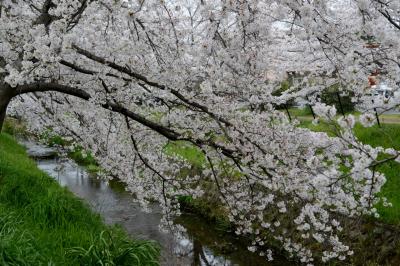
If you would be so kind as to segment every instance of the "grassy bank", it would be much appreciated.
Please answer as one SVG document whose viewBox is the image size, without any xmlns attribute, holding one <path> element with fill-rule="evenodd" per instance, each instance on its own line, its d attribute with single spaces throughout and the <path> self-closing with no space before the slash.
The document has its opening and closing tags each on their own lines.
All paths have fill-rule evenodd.
<svg viewBox="0 0 400 266">
<path fill-rule="evenodd" d="M 28 158 L 23 147 L 19 146 L 10 135 L 4 134 L 0 136 L 0 265 L 158 265 L 159 248 L 152 242 L 130 239 L 121 228 L 106 226 L 99 215 L 94 214 L 85 203 L 78 199 L 66 189 L 59 186 L 57 182 L 37 168 L 34 162 Z"/>
</svg>

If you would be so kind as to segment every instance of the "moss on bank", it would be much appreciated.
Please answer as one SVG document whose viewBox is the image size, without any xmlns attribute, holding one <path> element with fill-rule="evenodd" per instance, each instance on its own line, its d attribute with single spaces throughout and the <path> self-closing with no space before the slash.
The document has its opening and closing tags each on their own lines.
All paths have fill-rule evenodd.
<svg viewBox="0 0 400 266">
<path fill-rule="evenodd" d="M 99 215 L 93 213 L 88 206 L 66 189 L 61 187 L 56 181 L 38 169 L 33 161 L 28 158 L 24 148 L 19 145 L 10 135 L 2 134 L 0 138 L 0 265 L 158 265 L 159 248 L 154 242 L 130 239 L 121 228 L 106 226 Z"/>
</svg>

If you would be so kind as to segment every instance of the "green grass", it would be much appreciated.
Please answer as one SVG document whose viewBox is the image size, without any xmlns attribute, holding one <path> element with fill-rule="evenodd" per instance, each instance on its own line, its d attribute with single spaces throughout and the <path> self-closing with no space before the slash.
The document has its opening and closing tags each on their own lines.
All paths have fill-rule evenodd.
<svg viewBox="0 0 400 266">
<path fill-rule="evenodd" d="M 7 117 L 4 122 L 4 123 L 2 131 L 11 135 L 16 136 L 28 136 L 29 134 L 26 127 L 25 123 L 22 121 L 14 118 L 8 117 Z"/>
<path fill-rule="evenodd" d="M 23 147 L 19 146 L 10 135 L 2 134 L 0 138 L 0 265 L 158 265 L 159 248 L 155 243 L 147 241 L 130 239 L 121 228 L 106 226 L 99 215 L 93 213 L 88 206 L 65 188 L 60 187 L 58 183 L 38 169 L 33 161 L 28 158 Z"/>
<path fill-rule="evenodd" d="M 68 153 L 68 156 L 73 160 L 80 165 L 85 167 L 87 171 L 91 172 L 92 173 L 97 173 L 103 170 L 101 168 L 98 164 L 96 160 L 90 152 L 86 152 L 82 147 L 78 146 L 72 151 Z"/>
<path fill-rule="evenodd" d="M 392 161 L 380 166 L 378 170 L 386 175 L 387 181 L 382 190 L 382 195 L 388 198 L 388 199 L 393 205 L 393 207 L 388 207 L 378 206 L 378 208 L 383 220 L 390 223 L 400 224 L 400 164 Z M 375 126 L 371 128 L 365 128 L 360 125 L 356 125 L 355 130 L 356 136 L 363 142 L 375 147 L 380 146 L 387 148 L 393 148 L 400 151 L 400 125 L 382 124 L 382 127 Z"/>
<path fill-rule="evenodd" d="M 206 159 L 204 155 L 199 148 L 198 148 L 191 144 L 187 142 L 181 141 L 176 141 L 174 142 L 169 142 L 164 148 L 163 152 L 168 155 L 180 156 L 186 160 L 191 164 L 197 167 L 201 167 L 205 165 L 206 165 Z"/>
<path fill-rule="evenodd" d="M 289 108 L 289 111 L 291 115 L 291 116 L 296 118 L 298 117 L 302 118 L 307 117 L 310 119 L 314 119 L 313 118 L 310 106 L 306 106 L 302 108 L 295 108 L 297 107 Z M 353 112 L 346 112 L 346 114 L 352 114 L 356 116 L 360 116 L 360 112 L 356 111 L 351 111 Z M 391 117 L 395 117 L 392 115 L 382 115 L 379 117 L 387 117 L 385 118 Z M 337 110 L 337 117 L 341 116 L 340 110 Z M 282 110 L 281 111 L 286 113 L 286 111 Z"/>
<path fill-rule="evenodd" d="M 302 116 L 311 116 L 312 114 L 311 109 L 307 106 L 308 107 L 298 108 L 289 108 L 289 113 L 290 111 L 291 116 L 295 117 Z"/>
<path fill-rule="evenodd" d="M 392 161 L 378 167 L 378 170 L 385 174 L 387 181 L 383 187 L 381 193 L 381 195 L 387 198 L 393 205 L 392 207 L 377 206 L 382 219 L 384 222 L 400 225 L 400 164 Z M 400 125 L 394 124 L 382 124 L 381 128 L 376 125 L 370 128 L 365 128 L 358 124 L 357 123 L 354 129 L 355 134 L 359 140 L 374 147 L 379 146 L 387 148 L 393 148 L 400 151 Z M 314 125 L 308 121 L 302 121 L 300 126 L 309 128 L 314 131 L 326 132 L 331 135 L 333 135 L 331 130 L 327 124 L 321 123 Z"/>
</svg>

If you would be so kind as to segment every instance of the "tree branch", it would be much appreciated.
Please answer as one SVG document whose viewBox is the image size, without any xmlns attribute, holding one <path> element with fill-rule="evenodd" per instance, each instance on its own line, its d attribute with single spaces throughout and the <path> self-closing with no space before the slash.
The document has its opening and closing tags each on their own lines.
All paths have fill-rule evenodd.
<svg viewBox="0 0 400 266">
<path fill-rule="evenodd" d="M 224 155 L 230 158 L 235 158 L 234 154 L 237 152 L 220 145 L 210 140 L 187 138 L 178 132 L 149 120 L 142 116 L 133 112 L 126 108 L 116 103 L 109 101 L 100 105 L 103 108 L 125 116 L 162 135 L 171 141 L 182 140 L 191 142 L 197 145 L 204 145 L 212 147 L 216 149 L 220 149 Z M 83 90 L 69 86 L 52 83 L 32 83 L 34 84 L 21 85 L 16 87 L 13 96 L 35 92 L 39 92 L 54 91 L 77 97 L 84 100 L 89 101 L 92 97 L 90 94 Z"/>
</svg>

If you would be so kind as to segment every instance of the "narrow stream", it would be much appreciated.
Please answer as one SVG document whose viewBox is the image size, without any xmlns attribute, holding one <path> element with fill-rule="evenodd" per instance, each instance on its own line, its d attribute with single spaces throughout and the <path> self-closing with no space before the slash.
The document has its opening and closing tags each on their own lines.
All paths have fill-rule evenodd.
<svg viewBox="0 0 400 266">
<path fill-rule="evenodd" d="M 56 179 L 61 185 L 66 187 L 75 194 L 89 203 L 93 210 L 101 214 L 107 224 L 120 224 L 132 237 L 155 240 L 162 245 L 162 265 L 181 266 L 199 265 L 234 266 L 292 265 L 291 263 L 279 258 L 268 264 L 265 259 L 247 250 L 245 246 L 239 244 L 235 236 L 217 230 L 200 217 L 192 215 L 183 215 L 178 222 L 185 227 L 187 231 L 184 235 L 178 238 L 172 234 L 160 232 L 159 226 L 161 215 L 160 210 L 157 205 L 152 206 L 152 213 L 144 213 L 137 203 L 133 202 L 130 194 L 125 191 L 121 183 L 101 180 L 91 175 L 82 167 L 72 162 L 62 162 L 58 159 L 37 159 L 47 157 L 55 152 L 50 148 L 26 140 L 21 143 L 28 148 L 28 154 L 36 159 L 38 167 Z"/>
</svg>

